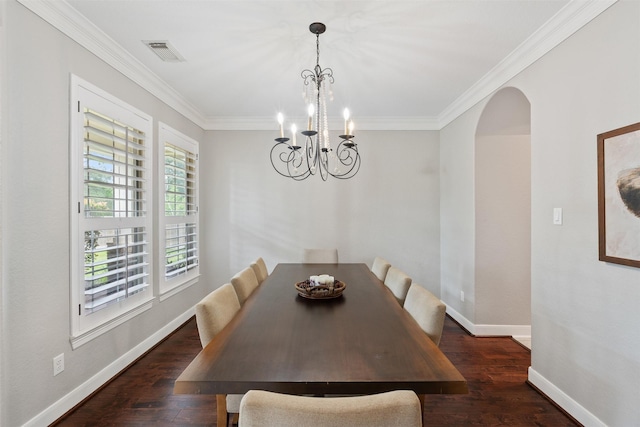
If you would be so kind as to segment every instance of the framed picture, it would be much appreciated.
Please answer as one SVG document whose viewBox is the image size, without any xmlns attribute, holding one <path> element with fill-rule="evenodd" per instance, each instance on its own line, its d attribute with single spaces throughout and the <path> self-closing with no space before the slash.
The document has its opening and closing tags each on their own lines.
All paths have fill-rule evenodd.
<svg viewBox="0 0 640 427">
<path fill-rule="evenodd" d="M 631 266 L 640 267 L 640 123 L 627 126 L 597 135 L 598 165 L 598 203 L 599 225 L 599 259 L 603 261 Z"/>
</svg>

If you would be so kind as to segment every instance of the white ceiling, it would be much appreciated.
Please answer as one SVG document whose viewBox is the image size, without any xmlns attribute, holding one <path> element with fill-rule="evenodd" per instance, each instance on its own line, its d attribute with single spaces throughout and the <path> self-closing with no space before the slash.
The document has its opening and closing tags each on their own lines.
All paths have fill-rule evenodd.
<svg viewBox="0 0 640 427">
<path fill-rule="evenodd" d="M 521 58 L 535 50 L 542 31 L 557 31 L 561 15 L 581 1 L 557 0 L 412 0 L 381 1 L 171 0 L 67 0 L 69 4 L 98 28 L 84 25 L 94 31 L 100 30 L 176 92 L 178 97 L 201 119 L 195 121 L 208 128 L 224 127 L 223 121 L 274 121 L 278 110 L 303 121 L 305 109 L 301 95 L 303 85 L 300 72 L 315 65 L 315 37 L 308 29 L 310 23 L 317 21 L 325 23 L 328 29 L 320 38 L 320 66 L 333 68 L 335 81 L 330 115 L 338 116 L 344 107 L 350 107 L 357 128 L 360 121 L 373 128 L 376 122 L 415 121 L 417 128 L 439 128 L 448 113 L 464 99 L 473 102 L 471 94 L 482 82 L 501 74 L 516 54 Z M 143 44 L 142 40 L 168 40 L 187 61 L 177 63 L 163 62 Z"/>
</svg>

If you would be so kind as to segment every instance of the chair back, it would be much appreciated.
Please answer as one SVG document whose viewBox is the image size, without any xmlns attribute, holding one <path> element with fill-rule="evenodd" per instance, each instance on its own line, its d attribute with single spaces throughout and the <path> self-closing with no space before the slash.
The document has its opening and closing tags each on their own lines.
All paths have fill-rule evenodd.
<svg viewBox="0 0 640 427">
<path fill-rule="evenodd" d="M 309 249 L 305 248 L 304 251 L 303 263 L 338 263 L 338 249 Z"/>
<path fill-rule="evenodd" d="M 251 390 L 244 395 L 240 407 L 239 425 L 243 427 L 296 427 L 329 426 L 372 427 L 402 426 L 407 427 L 422 427 L 422 417 L 420 401 L 414 391 L 399 390 L 372 395 L 341 397 L 312 397 L 288 395 L 258 390 Z"/>
<path fill-rule="evenodd" d="M 251 294 L 259 285 L 258 280 L 254 271 L 251 267 L 247 267 L 235 275 L 231 279 L 231 283 L 236 292 L 239 301 L 241 306 L 243 305 L 246 300 Z"/>
<path fill-rule="evenodd" d="M 423 330 L 437 346 L 441 339 L 446 313 L 446 306 L 442 301 L 426 289 L 416 283 L 412 283 L 407 294 L 404 306 L 405 310 L 413 317 Z"/>
<path fill-rule="evenodd" d="M 204 297 L 201 301 L 197 303 L 195 308 L 197 328 L 201 342 L 203 348 L 223 329 L 240 309 L 240 305 L 235 290 L 231 284 L 227 283 Z"/>
<path fill-rule="evenodd" d="M 376 257 L 373 262 L 371 270 L 376 276 L 379 280 L 384 282 L 388 271 L 391 266 L 389 262 L 382 258 Z"/>
<path fill-rule="evenodd" d="M 412 281 L 412 279 L 402 271 L 395 267 L 391 266 L 388 270 L 384 282 L 385 286 L 390 289 L 393 294 L 401 306 L 403 305 L 408 291 Z"/>
<path fill-rule="evenodd" d="M 264 261 L 261 257 L 259 257 L 250 265 L 252 269 L 253 269 L 256 276 L 259 284 L 261 284 L 268 276 L 268 270 Z"/>
<path fill-rule="evenodd" d="M 231 283 L 227 283 L 214 291 L 201 300 L 196 306 L 196 317 L 197 327 L 203 349 L 225 326 L 226 326 L 240 309 L 240 304 L 235 290 Z M 222 401 L 218 399 L 218 406 L 224 405 L 226 413 L 239 413 L 240 402 L 243 395 L 238 395 L 228 394 Z"/>
</svg>

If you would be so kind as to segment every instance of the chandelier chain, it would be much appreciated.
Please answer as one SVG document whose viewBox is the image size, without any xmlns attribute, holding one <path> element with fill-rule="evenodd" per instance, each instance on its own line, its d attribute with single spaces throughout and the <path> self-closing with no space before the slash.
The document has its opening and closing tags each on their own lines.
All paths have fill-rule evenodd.
<svg viewBox="0 0 640 427">
<path fill-rule="evenodd" d="M 319 34 L 316 34 L 316 51 L 317 55 L 316 59 L 316 63 L 319 67 L 320 48 L 319 41 Z"/>
</svg>

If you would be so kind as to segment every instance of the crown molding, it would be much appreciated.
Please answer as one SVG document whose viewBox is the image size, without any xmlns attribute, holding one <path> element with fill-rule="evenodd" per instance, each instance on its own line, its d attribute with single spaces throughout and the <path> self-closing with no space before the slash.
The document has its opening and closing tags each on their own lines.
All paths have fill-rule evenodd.
<svg viewBox="0 0 640 427">
<path fill-rule="evenodd" d="M 117 43 L 65 1 L 29 0 L 17 0 L 18 2 L 111 66 L 199 126 L 204 127 L 205 121 L 202 114 L 174 89 L 152 72 L 136 58 L 125 50 Z"/>
<path fill-rule="evenodd" d="M 439 130 L 439 124 L 436 117 L 358 117 L 356 124 L 356 129 L 363 130 L 422 131 Z M 277 130 L 277 124 L 274 117 L 266 117 L 249 117 L 245 118 L 235 117 L 211 117 L 206 120 L 203 128 L 206 130 Z M 332 129 L 340 129 L 344 122 L 341 118 L 329 118 L 329 127 Z"/>
<path fill-rule="evenodd" d="M 483 99 L 488 96 L 619 0 L 572 0 L 510 54 L 447 107 L 436 117 L 403 117 L 359 118 L 357 126 L 361 130 L 440 130 Z M 65 1 L 29 0 L 16 0 L 21 4 L 158 98 L 205 130 L 269 130 L 274 128 L 273 118 L 257 117 L 244 118 L 234 117 L 206 117 L 181 95 L 108 36 Z"/>
<path fill-rule="evenodd" d="M 442 129 L 466 111 L 498 89 L 514 77 L 554 48 L 619 0 L 572 0 L 491 70 L 444 110 L 438 117 L 439 128 Z"/>
</svg>

